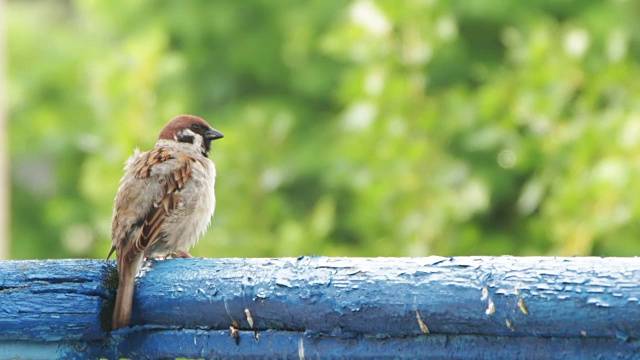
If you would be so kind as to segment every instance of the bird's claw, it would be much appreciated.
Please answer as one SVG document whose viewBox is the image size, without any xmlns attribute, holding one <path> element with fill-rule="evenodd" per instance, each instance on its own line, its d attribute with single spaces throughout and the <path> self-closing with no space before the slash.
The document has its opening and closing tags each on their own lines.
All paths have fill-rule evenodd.
<svg viewBox="0 0 640 360">
<path fill-rule="evenodd" d="M 186 251 L 178 250 L 174 252 L 169 255 L 173 258 L 193 258 L 193 256 L 187 252 Z"/>
</svg>

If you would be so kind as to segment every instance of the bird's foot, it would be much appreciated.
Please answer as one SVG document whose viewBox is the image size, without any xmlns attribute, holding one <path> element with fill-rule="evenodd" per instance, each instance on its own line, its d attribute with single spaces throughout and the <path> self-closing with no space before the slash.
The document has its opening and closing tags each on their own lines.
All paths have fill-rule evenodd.
<svg viewBox="0 0 640 360">
<path fill-rule="evenodd" d="M 186 251 L 178 250 L 169 255 L 173 258 L 193 258 L 193 256 L 187 252 Z"/>
</svg>

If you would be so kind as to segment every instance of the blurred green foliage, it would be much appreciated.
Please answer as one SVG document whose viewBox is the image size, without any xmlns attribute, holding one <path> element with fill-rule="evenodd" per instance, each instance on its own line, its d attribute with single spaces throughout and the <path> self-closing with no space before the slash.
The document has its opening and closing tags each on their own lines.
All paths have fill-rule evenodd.
<svg viewBox="0 0 640 360">
<path fill-rule="evenodd" d="M 195 256 L 295 256 L 299 255 L 400 256 L 492 254 L 537 255 L 637 255 L 640 251 L 640 7 L 637 1 L 557 0 L 553 1 L 323 0 L 295 1 L 8 1 L 9 87 L 12 196 L 12 258 L 103 257 L 108 252 L 111 209 L 124 161 L 136 148 L 151 149 L 161 127 L 176 114 L 199 114 L 227 136 L 214 144 L 212 158 L 218 166 L 218 208 L 212 227 L 192 252 Z"/>
</svg>

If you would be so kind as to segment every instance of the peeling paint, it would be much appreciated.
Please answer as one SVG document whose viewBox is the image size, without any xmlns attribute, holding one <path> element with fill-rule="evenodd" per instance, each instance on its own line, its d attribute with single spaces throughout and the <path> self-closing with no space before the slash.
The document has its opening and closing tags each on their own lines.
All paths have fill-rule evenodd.
<svg viewBox="0 0 640 360">
<path fill-rule="evenodd" d="M 164 349 L 160 357 L 172 358 L 168 345 L 198 347 L 198 352 L 186 357 L 231 357 L 239 352 L 280 346 L 288 349 L 281 357 L 296 357 L 298 339 L 304 336 L 304 355 L 311 359 L 328 350 L 324 344 L 348 344 L 365 352 L 352 338 L 383 353 L 375 344 L 394 344 L 396 350 L 428 341 L 431 346 L 457 341 L 496 341 L 508 348 L 512 342 L 535 349 L 540 346 L 539 338 L 578 351 L 582 345 L 605 349 L 614 348 L 630 349 L 632 356 L 640 345 L 628 340 L 640 338 L 640 258 L 518 258 L 514 257 L 412 258 L 343 258 L 304 257 L 296 259 L 176 259 L 145 262 L 145 273 L 137 278 L 132 323 L 133 327 L 110 333 L 106 331 L 115 289 L 111 287 L 114 263 L 96 260 L 0 261 L 0 342 L 21 342 L 59 344 L 59 351 L 95 347 L 102 357 L 114 358 L 113 353 L 134 358 L 146 349 Z M 210 334 L 225 334 L 226 342 L 210 340 Z M 232 326 L 235 330 L 240 347 L 228 338 Z M 173 335 L 167 345 L 149 339 L 165 339 L 162 334 Z M 260 330 L 260 341 L 244 341 L 245 333 L 257 339 Z M 10 357 L 0 345 L 0 358 Z"/>
<path fill-rule="evenodd" d="M 505 319 L 505 323 L 507 327 L 507 328 L 513 332 L 515 331 L 515 329 L 512 324 L 508 319 Z"/>
<path fill-rule="evenodd" d="M 430 332 L 427 326 L 423 320 L 422 319 L 420 314 L 418 310 L 415 310 L 416 316 L 419 326 L 419 327 L 423 333 L 427 334 Z"/>
<path fill-rule="evenodd" d="M 496 311 L 495 302 L 494 304 L 493 300 L 489 299 L 488 302 L 488 306 L 484 313 L 487 315 L 494 315 Z"/>
<path fill-rule="evenodd" d="M 529 311 L 523 298 L 518 300 L 518 305 L 520 309 L 525 315 L 529 315 Z"/>
</svg>

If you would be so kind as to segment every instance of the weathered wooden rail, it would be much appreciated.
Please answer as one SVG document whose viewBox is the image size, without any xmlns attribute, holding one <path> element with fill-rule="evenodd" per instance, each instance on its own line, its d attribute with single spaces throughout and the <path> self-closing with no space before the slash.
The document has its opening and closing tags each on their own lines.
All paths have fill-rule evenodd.
<svg viewBox="0 0 640 360">
<path fill-rule="evenodd" d="M 137 283 L 131 327 L 110 333 L 110 321 L 117 278 L 113 261 L 81 260 L 0 261 L 0 359 L 102 358 L 228 358 L 238 356 L 261 358 L 345 358 L 384 357 L 417 358 L 545 358 L 640 358 L 640 258 L 589 258 L 511 257 L 346 258 L 302 257 L 274 259 L 177 259 L 147 262 Z"/>
</svg>

